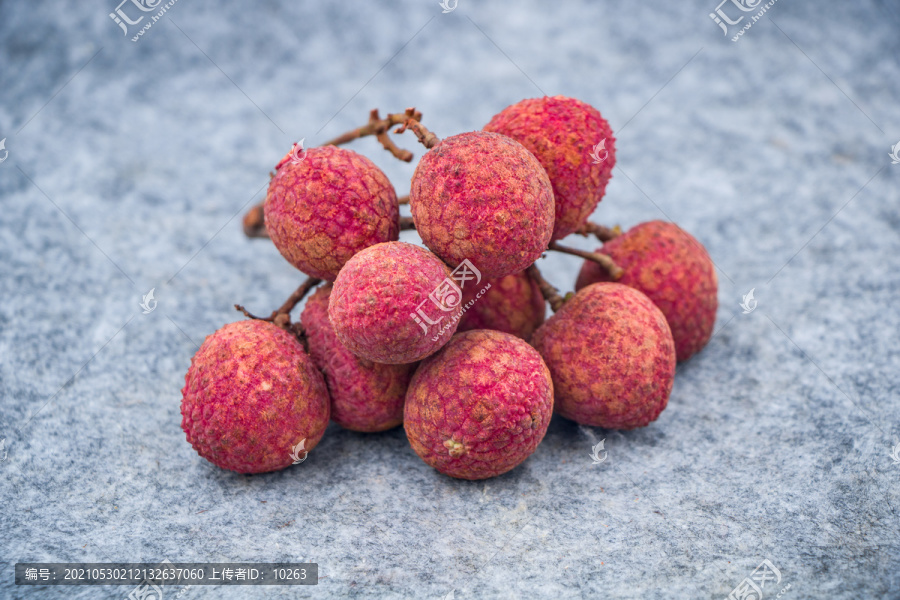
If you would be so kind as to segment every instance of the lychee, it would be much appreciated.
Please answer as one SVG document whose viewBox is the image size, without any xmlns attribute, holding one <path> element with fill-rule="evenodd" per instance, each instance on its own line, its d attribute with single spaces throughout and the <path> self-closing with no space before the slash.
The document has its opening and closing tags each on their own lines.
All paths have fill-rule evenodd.
<svg viewBox="0 0 900 600">
<path fill-rule="evenodd" d="M 193 358 L 185 379 L 181 409 L 183 429 L 189 442 L 200 455 L 219 467 L 242 473 L 259 473 L 282 469 L 292 464 L 297 456 L 314 448 L 322 437 L 329 420 L 329 398 L 324 379 L 298 341 L 293 335 L 271 323 L 259 320 L 249 320 L 227 324 L 206 339 Z"/>
<path fill-rule="evenodd" d="M 313 277 L 333 281 L 343 264 L 358 251 L 377 243 L 397 240 L 399 236 L 399 208 L 394 188 L 381 170 L 367 158 L 350 150 L 333 146 L 324 146 L 296 152 L 296 148 L 278 163 L 275 174 L 270 183 L 264 209 L 266 229 L 279 252 L 298 269 Z"/>
<path fill-rule="evenodd" d="M 410 207 L 417 230 L 426 246 L 454 268 L 467 258 L 486 277 L 501 277 L 524 270 L 546 250 L 553 230 L 554 206 L 552 187 L 546 173 L 534 156 L 521 144 L 501 134 L 476 131 L 457 135 L 442 140 L 422 157 L 413 175 L 410 194 Z"/>
<path fill-rule="evenodd" d="M 476 329 L 491 329 L 511 334 L 528 341 L 537 327 L 545 321 L 546 303 L 537 284 L 524 271 L 501 278 L 484 279 L 477 285 L 468 285 L 462 288 L 464 312 L 460 320 L 458 332 Z"/>
<path fill-rule="evenodd" d="M 494 117 L 484 129 L 506 135 L 518 141 L 534 154 L 547 171 L 555 196 L 555 223 L 552 239 L 558 240 L 574 232 L 589 216 L 603 197 L 615 163 L 615 139 L 608 123 L 595 108 L 579 100 L 562 96 L 524 99 L 506 108 Z"/>
<path fill-rule="evenodd" d="M 563 416 L 581 424 L 614 429 L 629 429 L 645 426 L 657 418 L 667 404 L 673 383 L 676 363 L 674 344 L 665 316 L 644 294 L 630 287 L 616 283 L 597 283 L 583 289 L 563 304 L 562 308 L 535 332 L 532 342 L 547 364 L 552 375 L 555 394 L 555 410 Z"/>
<path fill-rule="evenodd" d="M 334 283 L 329 302 L 329 317 L 337 337 L 353 354 L 374 362 L 396 364 L 416 362 L 435 352 L 448 341 L 457 328 L 461 290 L 450 278 L 450 270 L 436 255 L 421 247 L 403 242 L 388 242 L 369 247 L 357 254 L 345 264 Z"/>
<path fill-rule="evenodd" d="M 328 305 L 332 286 L 329 284 L 318 289 L 307 301 L 301 315 L 301 322 L 309 344 L 309 352 L 315 364 L 324 373 L 331 400 L 331 418 L 344 428 L 362 432 L 372 432 L 383 431 L 398 426 L 402 421 L 405 396 L 415 364 L 392 365 L 377 363 L 355 356 L 337 339 L 328 317 Z"/>
<path fill-rule="evenodd" d="M 625 272 L 617 282 L 639 290 L 648 296 L 664 314 L 671 329 L 679 361 L 687 360 L 704 347 L 712 335 L 717 309 L 717 278 L 714 266 L 705 248 L 695 238 L 673 223 L 661 221 L 650 221 L 638 225 L 608 242 L 598 251 L 609 255 Z M 595 282 L 611 280 L 606 270 L 587 260 L 582 267 L 576 283 L 576 291 Z"/>
<path fill-rule="evenodd" d="M 536 351 L 521 339 L 498 331 L 476 330 L 458 334 L 437 354 L 423 361 L 413 376 L 406 398 L 404 426 L 412 448 L 425 462 L 442 473 L 461 479 L 483 479 L 499 475 L 513 469 L 533 453 L 545 434 L 552 415 L 553 387 L 548 369 Z"/>
</svg>

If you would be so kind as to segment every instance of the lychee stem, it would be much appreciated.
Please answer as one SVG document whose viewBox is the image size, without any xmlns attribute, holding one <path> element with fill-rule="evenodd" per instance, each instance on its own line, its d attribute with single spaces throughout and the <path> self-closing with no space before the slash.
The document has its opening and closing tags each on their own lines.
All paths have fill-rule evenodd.
<svg viewBox="0 0 900 600">
<path fill-rule="evenodd" d="M 557 289 L 544 279 L 536 264 L 533 264 L 526 269 L 526 271 L 530 278 L 538 285 L 545 300 L 550 304 L 551 308 L 555 313 L 564 304 L 565 300 L 559 293 Z"/>
<path fill-rule="evenodd" d="M 264 213 L 264 204 L 260 203 L 251 208 L 243 217 L 243 231 L 246 237 L 251 238 L 270 238 L 265 226 Z"/>
<path fill-rule="evenodd" d="M 378 109 L 373 109 L 370 113 L 368 124 L 345 133 L 322 145 L 333 145 L 338 146 L 368 135 L 375 135 L 384 148 L 389 151 L 397 158 L 405 162 L 410 162 L 414 156 L 412 152 L 397 147 L 387 134 L 392 126 L 403 125 L 410 120 L 417 122 L 422 119 L 422 114 L 411 107 L 401 114 L 388 114 L 385 119 L 380 118 Z"/>
<path fill-rule="evenodd" d="M 409 195 L 405 195 L 398 198 L 398 204 L 401 205 L 409 204 L 410 197 Z"/>
<path fill-rule="evenodd" d="M 441 139 L 422 125 L 419 121 L 409 117 L 394 133 L 402 133 L 409 129 L 415 134 L 419 141 L 423 145 L 429 150 L 440 143 Z M 415 112 L 415 108 L 408 108 L 406 113 L 411 115 L 411 111 Z"/>
<path fill-rule="evenodd" d="M 580 257 L 595 262 L 604 268 L 613 280 L 618 280 L 623 275 L 624 271 L 607 255 L 599 253 L 585 251 L 561 245 L 554 241 L 549 244 L 548 249 Z"/>
<path fill-rule="evenodd" d="M 413 218 L 411 217 L 399 216 L 399 226 L 401 231 L 406 230 L 415 230 L 416 228 Z"/>
<path fill-rule="evenodd" d="M 248 311 L 241 305 L 235 304 L 235 309 L 241 312 L 248 318 L 253 319 L 271 322 L 289 331 L 292 331 L 292 326 L 290 320 L 290 313 L 303 298 L 315 287 L 323 280 L 309 276 L 283 304 L 268 317 L 261 317 L 254 315 Z"/>
<path fill-rule="evenodd" d="M 611 240 L 622 234 L 622 230 L 618 224 L 612 228 L 607 227 L 587 220 L 575 233 L 586 237 L 593 234 L 599 241 L 606 242 Z"/>
</svg>

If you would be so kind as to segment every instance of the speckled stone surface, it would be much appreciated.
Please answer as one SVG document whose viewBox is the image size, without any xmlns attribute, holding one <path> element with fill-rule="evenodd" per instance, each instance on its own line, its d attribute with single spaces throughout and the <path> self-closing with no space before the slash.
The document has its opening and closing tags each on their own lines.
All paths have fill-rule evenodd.
<svg viewBox="0 0 900 600">
<path fill-rule="evenodd" d="M 896 310 L 900 281 L 900 169 L 888 155 L 900 138 L 900 8 L 890 0 L 812 2 L 780 0 L 735 43 L 719 27 L 710 17 L 718 2 L 457 2 L 445 15 L 437 1 L 395 3 L 228 3 L 180 0 L 135 43 L 109 17 L 117 1 L 0 3 L 0 233 L 0 562 L 0 598 L 126 598 L 131 587 L 16 588 L 11 577 L 16 561 L 317 561 L 321 578 L 316 588 L 166 588 L 166 599 L 225 598 L 582 598 L 725 598 L 766 559 L 780 570 L 778 592 L 767 582 L 764 599 L 823 598 L 895 598 L 900 596 L 900 465 L 889 455 L 900 440 L 900 318 Z M 541 446 L 521 465 L 499 478 L 472 483 L 441 476 L 415 456 L 400 428 L 381 434 L 357 434 L 332 425 L 305 462 L 274 474 L 247 477 L 218 469 L 195 454 L 180 428 L 180 392 L 191 357 L 205 336 L 238 317 L 232 303 L 264 314 L 281 304 L 303 278 L 268 241 L 243 239 L 240 215 L 264 197 L 272 167 L 299 138 L 310 147 L 365 123 L 371 108 L 394 113 L 414 104 L 439 136 L 478 129 L 507 104 L 545 94 L 578 97 L 599 108 L 615 132 L 617 166 L 594 220 L 626 228 L 651 219 L 673 219 L 705 245 L 718 269 L 719 299 L 716 332 L 703 352 L 679 366 L 669 406 L 651 426 L 625 433 L 582 427 L 555 417 Z M 370 157 L 405 195 L 413 170 L 367 138 L 348 146 Z M 552 253 L 539 264 L 550 282 L 571 290 L 581 260 Z M 599 243 L 572 235 L 564 243 L 592 251 Z M 158 306 L 146 315 L 139 304 L 152 287 Z M 396 140 L 420 157 L 423 152 L 409 132 Z M 752 288 L 757 305 L 746 315 L 739 304 Z M 602 463 L 594 464 L 590 449 L 605 439 Z M 730 2 L 721 9 L 734 21 L 740 13 Z"/>
</svg>

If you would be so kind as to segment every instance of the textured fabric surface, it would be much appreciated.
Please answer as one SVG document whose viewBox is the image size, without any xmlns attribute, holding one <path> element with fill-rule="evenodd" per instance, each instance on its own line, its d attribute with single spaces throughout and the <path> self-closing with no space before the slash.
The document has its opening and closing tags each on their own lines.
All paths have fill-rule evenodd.
<svg viewBox="0 0 900 600">
<path fill-rule="evenodd" d="M 10 582 L 15 561 L 308 560 L 320 564 L 317 588 L 209 588 L 178 590 L 181 600 L 200 598 L 476 598 L 565 597 L 724 599 L 766 559 L 779 570 L 781 598 L 888 598 L 900 596 L 900 467 L 889 455 L 900 440 L 900 318 L 896 310 L 900 281 L 900 169 L 888 155 L 900 138 L 900 8 L 894 0 L 778 1 L 735 42 L 730 40 L 751 18 L 723 30 L 710 18 L 719 0 L 621 2 L 449 1 L 447 14 L 436 1 L 316 3 L 178 1 L 133 43 L 144 22 L 122 29 L 109 16 L 119 1 L 0 3 L 0 265 L 0 440 L 0 598 L 125 598 L 127 588 L 17 588 Z M 247 477 L 218 469 L 195 454 L 181 429 L 180 392 L 191 357 L 207 335 L 240 317 L 234 302 L 263 315 L 280 305 L 303 279 L 269 241 L 244 239 L 240 216 L 265 197 L 271 169 L 300 138 L 309 148 L 366 123 L 371 108 L 394 113 L 416 105 L 427 127 L 442 137 L 479 129 L 508 104 L 547 94 L 579 98 L 599 109 L 616 136 L 616 168 L 593 220 L 625 229 L 652 219 L 673 220 L 705 245 L 718 270 L 719 300 L 716 330 L 706 349 L 679 366 L 669 406 L 651 426 L 626 433 L 581 427 L 555 416 L 541 445 L 522 465 L 495 479 L 471 483 L 442 476 L 414 455 L 401 429 L 362 435 L 331 426 L 304 463 L 276 473 Z M 367 138 L 347 146 L 376 162 L 403 196 L 414 171 Z M 552 284 L 571 291 L 581 260 L 551 252 L 539 265 Z M 421 158 L 421 147 L 409 133 L 391 138 Z M 593 251 L 599 242 L 571 235 L 563 243 Z M 730 2 L 720 8 L 733 21 L 741 12 Z M 753 289 L 752 313 L 739 305 Z M 769 579 L 764 598 L 776 597 Z"/>
</svg>

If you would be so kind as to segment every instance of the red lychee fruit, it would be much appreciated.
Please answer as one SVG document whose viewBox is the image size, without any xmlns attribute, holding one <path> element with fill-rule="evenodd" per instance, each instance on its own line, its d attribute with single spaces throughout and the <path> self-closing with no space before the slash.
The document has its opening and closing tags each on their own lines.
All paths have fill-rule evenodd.
<svg viewBox="0 0 900 600">
<path fill-rule="evenodd" d="M 641 292 L 618 283 L 599 283 L 584 288 L 564 304 L 560 310 L 535 332 L 532 343 L 544 359 L 552 375 L 555 394 L 555 410 L 563 416 L 581 424 L 614 429 L 629 429 L 645 426 L 657 418 L 666 406 L 673 385 L 676 360 L 672 336 L 662 312 Z"/>
<path fill-rule="evenodd" d="M 206 339 L 193 358 L 185 379 L 181 409 L 183 429 L 189 442 L 200 455 L 219 467 L 242 473 L 261 473 L 285 468 L 296 460 L 292 454 L 303 457 L 319 442 L 328 424 L 330 401 L 324 379 L 295 337 L 272 323 L 259 320 L 250 320 L 227 324 Z"/>
<path fill-rule="evenodd" d="M 410 207 L 417 230 L 426 246 L 454 268 L 467 258 L 486 278 L 501 277 L 524 270 L 547 249 L 553 228 L 554 210 L 553 192 L 545 171 L 531 153 L 519 143 L 500 134 L 476 131 L 445 138 L 422 157 L 413 175 L 410 194 Z"/>
<path fill-rule="evenodd" d="M 329 302 L 329 317 L 337 337 L 353 354 L 374 362 L 392 364 L 413 363 L 435 352 L 448 341 L 458 326 L 458 307 L 461 300 L 460 288 L 450 279 L 450 270 L 438 257 L 424 248 L 403 242 L 388 242 L 369 247 L 357 254 L 345 264 L 334 283 Z"/>
<path fill-rule="evenodd" d="M 548 369 L 535 350 L 519 338 L 498 331 L 476 330 L 458 334 L 437 354 L 425 360 L 415 372 L 406 397 L 404 426 L 412 448 L 425 462 L 440 472 L 453 477 L 472 480 L 493 477 L 511 470 L 532 454 L 544 436 L 552 416 L 553 387 Z"/>
<path fill-rule="evenodd" d="M 530 340 L 533 333 L 545 320 L 546 304 L 538 285 L 524 271 L 501 278 L 485 279 L 477 285 L 468 285 L 462 288 L 463 292 L 462 304 L 464 311 L 457 332 L 479 329 L 487 329 L 500 331 L 514 335 L 526 341 Z"/>
<path fill-rule="evenodd" d="M 692 236 L 673 223 L 661 221 L 650 221 L 636 226 L 603 245 L 598 251 L 609 255 L 625 272 L 617 282 L 639 290 L 648 296 L 664 314 L 671 329 L 679 362 L 686 360 L 705 347 L 713 332 L 717 308 L 717 278 L 714 266 L 705 248 Z M 586 261 L 577 277 L 576 290 L 601 281 L 610 281 L 607 271 L 591 261 Z"/>
<path fill-rule="evenodd" d="M 554 96 L 523 100 L 506 108 L 494 117 L 484 129 L 506 135 L 518 141 L 534 154 L 547 171 L 555 196 L 555 223 L 552 239 L 558 240 L 574 232 L 589 216 L 603 197 L 615 163 L 615 139 L 608 123 L 595 108 L 579 100 L 562 96 Z"/>
<path fill-rule="evenodd" d="M 355 356 L 338 340 L 328 317 L 328 305 L 332 286 L 329 284 L 318 289 L 307 301 L 301 315 L 301 322 L 309 343 L 310 354 L 317 367 L 324 373 L 331 400 L 331 418 L 344 428 L 362 432 L 376 432 L 390 429 L 402 424 L 405 395 L 415 364 L 392 365 L 377 363 Z"/>
<path fill-rule="evenodd" d="M 367 158 L 352 151 L 334 146 L 324 146 L 296 152 L 296 148 L 278 163 L 275 175 L 270 183 L 264 207 L 266 229 L 279 252 L 293 265 L 306 274 L 332 282 L 344 263 L 359 250 L 377 243 L 397 240 L 399 236 L 399 209 L 395 191 L 385 174 Z"/>
</svg>

